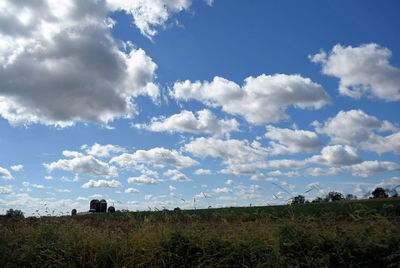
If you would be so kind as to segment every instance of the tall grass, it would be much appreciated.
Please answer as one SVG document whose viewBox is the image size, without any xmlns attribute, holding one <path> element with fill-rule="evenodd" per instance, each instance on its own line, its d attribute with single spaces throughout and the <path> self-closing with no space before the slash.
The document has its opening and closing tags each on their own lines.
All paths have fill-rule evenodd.
<svg viewBox="0 0 400 268">
<path fill-rule="evenodd" d="M 4 218 L 0 219 L 0 267 L 400 267 L 400 217 L 397 209 L 400 204 L 381 201 L 380 205 L 353 203 L 342 207 L 338 204 L 314 206 L 286 206 L 271 208 L 248 208 L 187 211 L 170 211 L 131 213 L 116 213 L 112 215 L 95 215 L 71 217 L 46 217 L 17 220 Z"/>
</svg>

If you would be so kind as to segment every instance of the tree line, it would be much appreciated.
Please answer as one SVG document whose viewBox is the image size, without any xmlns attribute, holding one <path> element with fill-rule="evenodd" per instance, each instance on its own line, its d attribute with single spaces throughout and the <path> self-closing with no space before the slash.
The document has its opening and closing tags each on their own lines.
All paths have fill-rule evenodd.
<svg viewBox="0 0 400 268">
<path fill-rule="evenodd" d="M 345 197 L 342 193 L 334 191 L 330 191 L 325 197 L 316 197 L 314 200 L 310 201 L 306 200 L 304 195 L 298 195 L 292 198 L 291 204 L 317 203 L 326 202 L 333 202 L 347 200 L 358 200 L 358 196 L 351 194 L 347 194 Z M 383 198 L 394 197 L 398 197 L 397 186 L 395 188 L 391 189 L 385 189 L 381 187 L 379 187 L 375 188 L 372 192 L 368 193 L 368 195 L 373 195 L 369 197 L 370 199 Z"/>
</svg>

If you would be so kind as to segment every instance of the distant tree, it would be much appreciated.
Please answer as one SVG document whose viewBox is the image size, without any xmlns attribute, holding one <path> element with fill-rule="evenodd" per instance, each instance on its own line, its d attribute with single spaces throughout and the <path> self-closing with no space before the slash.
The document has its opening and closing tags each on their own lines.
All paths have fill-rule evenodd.
<svg viewBox="0 0 400 268">
<path fill-rule="evenodd" d="M 318 197 L 311 202 L 313 203 L 320 203 L 324 201 L 321 197 Z"/>
<path fill-rule="evenodd" d="M 381 187 L 378 187 L 372 192 L 373 198 L 386 198 L 388 197 L 388 193 L 387 195 L 386 190 Z"/>
<path fill-rule="evenodd" d="M 10 209 L 6 211 L 6 215 L 7 217 L 18 218 L 24 218 L 24 213 L 20 210 L 18 210 Z"/>
<path fill-rule="evenodd" d="M 345 200 L 357 200 L 358 199 L 356 195 L 351 194 L 347 194 L 345 198 Z"/>
<path fill-rule="evenodd" d="M 293 197 L 291 205 L 292 204 L 304 204 L 305 202 L 305 197 L 303 195 L 300 195 Z"/>
<path fill-rule="evenodd" d="M 344 199 L 344 198 L 342 194 L 338 192 L 332 191 L 333 192 L 329 192 L 326 198 L 327 199 L 329 200 L 327 201 L 333 201 L 331 202 L 340 201 Z"/>
</svg>

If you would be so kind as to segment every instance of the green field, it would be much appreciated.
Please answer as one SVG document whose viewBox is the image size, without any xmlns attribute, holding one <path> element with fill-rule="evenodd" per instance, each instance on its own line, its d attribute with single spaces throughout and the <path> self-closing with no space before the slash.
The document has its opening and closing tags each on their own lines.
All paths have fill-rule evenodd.
<svg viewBox="0 0 400 268">
<path fill-rule="evenodd" d="M 251 207 L 193 210 L 142 212 L 117 212 L 113 214 L 97 214 L 82 216 L 45 217 L 24 219 L 0 217 L 0 267 L 247 267 L 400 267 L 400 199 L 386 199 L 330 203 L 308 204 L 285 206 Z"/>
</svg>

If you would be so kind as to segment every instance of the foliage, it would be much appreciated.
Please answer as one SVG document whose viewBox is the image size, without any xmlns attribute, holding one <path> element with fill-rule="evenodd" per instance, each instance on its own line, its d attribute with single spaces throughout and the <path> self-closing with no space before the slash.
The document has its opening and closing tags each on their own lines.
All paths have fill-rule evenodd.
<svg viewBox="0 0 400 268">
<path fill-rule="evenodd" d="M 303 195 L 300 195 L 293 197 L 292 202 L 292 204 L 304 204 L 305 202 L 305 197 Z"/>
<path fill-rule="evenodd" d="M 387 195 L 386 190 L 380 187 L 378 187 L 372 192 L 373 198 L 386 198 L 388 197 L 388 193 Z"/>
<path fill-rule="evenodd" d="M 31 217 L 18 221 L 6 217 L 0 218 L 0 267 L 398 267 L 400 263 L 400 202 L 397 198 L 384 200 L 331 202 L 293 206 L 258 207 L 168 211 L 118 212 L 111 214 L 35 218 Z"/>
<path fill-rule="evenodd" d="M 24 218 L 24 213 L 20 210 L 19 210 L 10 209 L 6 211 L 6 217 L 17 218 Z"/>
</svg>

